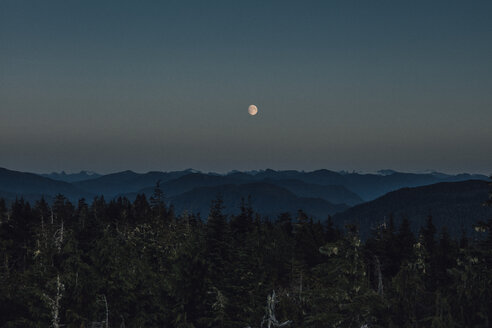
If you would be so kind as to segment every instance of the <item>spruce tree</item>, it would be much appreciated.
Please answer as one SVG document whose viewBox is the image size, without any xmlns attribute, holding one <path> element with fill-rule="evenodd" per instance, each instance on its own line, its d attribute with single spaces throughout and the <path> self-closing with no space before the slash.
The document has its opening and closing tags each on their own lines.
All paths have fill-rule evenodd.
<svg viewBox="0 0 492 328">
<path fill-rule="evenodd" d="M 225 328 L 230 319 L 226 310 L 230 300 L 228 297 L 229 280 L 231 269 L 230 263 L 231 259 L 230 249 L 231 245 L 230 233 L 226 215 L 223 212 L 223 202 L 220 196 L 212 202 L 210 212 L 207 219 L 205 242 L 206 258 L 208 265 L 208 273 L 206 276 L 209 284 L 208 295 L 208 303 L 210 311 L 210 321 L 212 325 Z"/>
</svg>

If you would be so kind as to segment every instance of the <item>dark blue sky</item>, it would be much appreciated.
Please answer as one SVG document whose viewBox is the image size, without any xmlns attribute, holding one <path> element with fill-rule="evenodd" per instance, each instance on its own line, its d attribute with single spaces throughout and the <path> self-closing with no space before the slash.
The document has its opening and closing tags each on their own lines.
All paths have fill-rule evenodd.
<svg viewBox="0 0 492 328">
<path fill-rule="evenodd" d="M 372 170 L 387 168 L 409 171 L 425 170 L 492 172 L 492 1 L 120 1 L 40 1 L 0 0 L 0 166 L 36 172 L 85 169 L 107 172 L 129 169 L 138 171 L 192 168 L 219 171 L 268 168 Z M 251 118 L 246 112 L 250 103 L 258 106 L 260 114 Z"/>
</svg>

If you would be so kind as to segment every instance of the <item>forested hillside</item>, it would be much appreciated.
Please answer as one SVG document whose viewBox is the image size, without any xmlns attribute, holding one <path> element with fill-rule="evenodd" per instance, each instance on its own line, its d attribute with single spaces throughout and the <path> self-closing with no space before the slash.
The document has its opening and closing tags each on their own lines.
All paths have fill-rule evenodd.
<svg viewBox="0 0 492 328">
<path fill-rule="evenodd" d="M 212 201 L 207 220 L 203 221 L 191 214 L 176 215 L 172 206 L 167 206 L 160 189 L 156 188 L 150 200 L 140 194 L 133 203 L 123 197 L 106 202 L 101 196 L 89 204 L 82 199 L 75 205 L 59 194 L 51 206 L 42 199 L 31 205 L 19 198 L 9 206 L 0 200 L 0 327 L 175 327 L 278 327 L 282 325 L 294 327 L 488 327 L 492 318 L 492 220 L 478 224 L 476 229 L 480 239 L 464 236 L 453 240 L 445 230 L 437 231 L 431 219 L 414 235 L 407 220 L 397 225 L 391 220 L 377 228 L 366 242 L 361 242 L 355 225 L 339 231 L 330 220 L 323 223 L 313 220 L 300 210 L 295 216 L 284 214 L 269 222 L 256 213 L 247 199 L 242 202 L 237 215 L 225 216 L 222 200 Z"/>
<path fill-rule="evenodd" d="M 481 206 L 487 199 L 490 188 L 487 182 L 479 180 L 471 180 L 460 182 L 448 182 L 413 188 L 404 188 L 387 194 L 375 200 L 355 206 L 341 213 L 335 215 L 333 219 L 341 226 L 348 223 L 358 224 L 362 236 L 367 237 L 376 226 L 389 221 L 391 216 L 398 225 L 404 217 L 410 220 L 412 231 L 417 231 L 426 221 L 427 217 L 432 216 L 434 223 L 437 227 L 447 227 L 449 233 L 457 238 L 463 230 L 470 234 L 473 230 L 472 226 L 479 221 L 486 220 L 492 216 L 492 207 Z"/>
</svg>

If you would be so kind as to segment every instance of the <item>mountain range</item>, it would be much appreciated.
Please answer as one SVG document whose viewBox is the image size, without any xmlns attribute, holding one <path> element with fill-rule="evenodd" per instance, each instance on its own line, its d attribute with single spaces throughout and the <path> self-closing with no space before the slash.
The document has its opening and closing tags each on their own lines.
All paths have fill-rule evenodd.
<svg viewBox="0 0 492 328">
<path fill-rule="evenodd" d="M 74 202 L 83 197 L 89 200 L 100 194 L 107 199 L 123 196 L 133 200 L 138 193 L 151 197 L 157 182 L 164 193 L 168 203 L 173 205 L 178 213 L 185 210 L 206 216 L 212 200 L 218 196 L 223 197 L 226 213 L 231 214 L 237 213 L 241 199 L 251 196 L 254 210 L 265 216 L 274 217 L 283 211 L 293 214 L 301 209 L 313 217 L 324 220 L 330 214 L 339 225 L 350 222 L 359 224 L 362 232 L 367 235 L 374 225 L 393 215 L 397 223 L 405 214 L 417 228 L 430 213 L 441 226 L 453 221 L 453 234 L 469 222 L 485 219 L 489 212 L 479 205 L 487 199 L 487 176 L 474 174 L 450 175 L 436 172 L 422 173 L 404 173 L 386 169 L 372 174 L 351 173 L 320 170 L 308 172 L 292 170 L 278 171 L 271 169 L 247 172 L 233 171 L 226 174 L 204 173 L 189 169 L 184 171 L 138 173 L 127 171 L 103 175 L 85 171 L 73 174 L 62 173 L 40 174 L 21 172 L 0 168 L 0 197 L 10 201 L 21 196 L 32 203 L 42 197 L 49 201 L 57 194 L 62 194 Z"/>
<path fill-rule="evenodd" d="M 55 180 L 67 182 L 74 182 L 86 180 L 93 179 L 100 177 L 101 175 L 97 173 L 90 171 L 81 171 L 78 173 L 67 173 L 63 171 L 59 173 L 58 172 L 54 172 L 47 174 L 41 174 L 41 176 L 49 178 Z"/>
</svg>

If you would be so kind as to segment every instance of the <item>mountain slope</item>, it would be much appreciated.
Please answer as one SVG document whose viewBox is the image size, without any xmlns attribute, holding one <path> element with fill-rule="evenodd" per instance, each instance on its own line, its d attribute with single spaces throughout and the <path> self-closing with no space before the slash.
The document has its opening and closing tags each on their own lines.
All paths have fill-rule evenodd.
<svg viewBox="0 0 492 328">
<path fill-rule="evenodd" d="M 29 196 L 30 199 L 41 198 L 41 196 L 47 196 L 48 198 L 59 193 L 70 199 L 75 200 L 82 197 L 89 198 L 93 196 L 93 194 L 80 189 L 67 182 L 58 181 L 43 177 L 36 174 L 16 171 L 0 168 L 0 190 L 2 191 L 5 198 L 10 199 L 13 197 Z"/>
<path fill-rule="evenodd" d="M 260 182 L 274 184 L 284 188 L 301 197 L 321 198 L 335 204 L 340 204 L 355 205 L 363 202 L 362 198 L 355 193 L 340 185 L 321 185 L 312 183 L 308 183 L 300 180 L 292 179 L 265 179 Z"/>
<path fill-rule="evenodd" d="M 307 198 L 299 197 L 284 188 L 272 184 L 264 183 L 249 183 L 251 184 L 231 185 L 225 185 L 210 187 L 200 187 L 176 196 L 170 197 L 169 202 L 174 205 L 177 212 L 179 213 L 185 210 L 193 212 L 200 212 L 202 217 L 207 216 L 211 202 L 219 196 L 223 199 L 226 208 L 225 212 L 229 214 L 238 213 L 240 204 L 242 198 L 247 199 L 251 194 L 252 205 L 254 210 L 263 215 L 274 217 L 283 212 L 289 212 L 294 214 L 300 209 L 311 215 L 315 216 L 319 219 L 324 219 L 329 215 L 346 209 L 347 205 L 335 205 L 322 199 L 316 198 Z"/>
<path fill-rule="evenodd" d="M 440 182 L 450 182 L 463 181 L 473 179 L 487 180 L 488 177 L 481 175 L 460 174 L 458 175 L 439 175 L 435 173 L 415 174 L 417 173 L 404 173 L 386 170 L 383 172 L 386 174 L 371 174 L 349 173 L 344 174 L 324 169 L 309 172 L 289 171 L 281 171 L 267 170 L 254 175 L 255 180 L 270 179 L 297 179 L 311 184 L 326 185 L 337 185 L 342 186 L 355 193 L 366 201 L 370 201 L 387 193 L 405 187 L 414 187 L 432 184 Z"/>
<path fill-rule="evenodd" d="M 488 198 L 490 187 L 487 182 L 479 180 L 471 180 L 460 182 L 448 182 L 413 188 L 404 188 L 387 194 L 375 200 L 355 206 L 334 216 L 335 222 L 342 226 L 347 223 L 356 223 L 360 225 L 360 231 L 363 236 L 368 236 L 372 228 L 385 221 L 387 222 L 392 214 L 396 223 L 399 223 L 404 215 L 410 220 L 413 230 L 417 231 L 424 224 L 428 215 L 432 215 L 434 224 L 439 228 L 446 226 L 452 235 L 457 236 L 461 233 L 461 227 L 464 227 L 467 231 L 471 231 L 472 225 L 480 220 L 485 220 L 492 217 L 492 208 L 481 206 Z"/>
<path fill-rule="evenodd" d="M 188 173 L 188 171 L 164 172 L 150 172 L 142 174 L 136 173 L 132 171 L 125 171 L 106 175 L 94 179 L 76 182 L 74 185 L 82 189 L 98 194 L 102 194 L 107 197 L 112 197 L 119 194 L 134 192 L 146 187 L 155 186 L 158 181 L 164 182 L 179 177 Z"/>
</svg>

